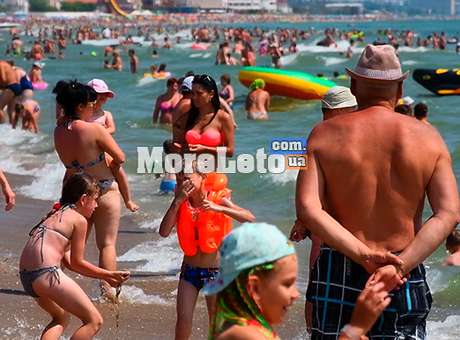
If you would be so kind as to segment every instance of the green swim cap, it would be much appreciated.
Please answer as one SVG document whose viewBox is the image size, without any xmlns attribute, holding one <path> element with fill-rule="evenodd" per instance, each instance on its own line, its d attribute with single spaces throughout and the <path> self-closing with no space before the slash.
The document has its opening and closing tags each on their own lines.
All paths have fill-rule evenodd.
<svg viewBox="0 0 460 340">
<path fill-rule="evenodd" d="M 89 54 L 92 56 L 97 56 L 97 52 L 95 51 L 93 51 Z"/>
<path fill-rule="evenodd" d="M 264 88 L 265 86 L 265 81 L 263 79 L 257 78 L 259 79 L 255 79 L 250 85 L 250 89 L 253 90 L 255 90 L 259 88 Z"/>
</svg>

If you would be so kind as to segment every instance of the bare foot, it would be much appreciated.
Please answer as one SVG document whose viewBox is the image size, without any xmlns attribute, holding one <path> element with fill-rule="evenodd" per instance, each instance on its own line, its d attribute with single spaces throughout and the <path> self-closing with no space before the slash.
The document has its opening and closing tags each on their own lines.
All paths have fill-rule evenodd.
<svg viewBox="0 0 460 340">
<path fill-rule="evenodd" d="M 130 210 L 131 212 L 135 212 L 139 210 L 139 206 L 135 203 L 132 201 L 130 201 L 125 204 L 126 208 Z"/>
</svg>

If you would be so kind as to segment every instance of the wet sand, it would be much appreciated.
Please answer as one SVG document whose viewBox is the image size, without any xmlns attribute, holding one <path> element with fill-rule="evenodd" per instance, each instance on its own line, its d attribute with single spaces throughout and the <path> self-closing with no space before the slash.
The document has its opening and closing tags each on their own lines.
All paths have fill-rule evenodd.
<svg viewBox="0 0 460 340">
<path fill-rule="evenodd" d="M 49 316 L 38 307 L 31 297 L 24 295 L 18 274 L 18 260 L 30 228 L 51 208 L 52 202 L 31 199 L 17 193 L 16 206 L 12 212 L 5 213 L 2 209 L 0 216 L 0 281 L 0 339 L 38 339 L 42 329 L 49 321 Z M 175 303 L 177 283 L 177 277 L 169 275 L 148 275 L 148 273 L 137 273 L 125 285 L 122 291 L 119 305 L 95 302 L 104 319 L 104 324 L 96 339 L 126 339 L 130 337 L 138 339 L 170 339 L 174 338 L 175 316 Z M 122 216 L 118 245 L 118 255 L 122 254 L 140 242 L 159 237 L 156 233 L 134 227 L 134 223 L 130 224 L 131 216 Z M 278 330 L 282 339 L 293 339 L 303 332 L 303 301 L 301 297 L 291 309 L 283 326 Z M 195 312 L 192 339 L 207 339 L 207 315 L 204 298 L 200 295 Z M 98 281 L 73 273 L 69 275 L 78 282 L 91 298 L 96 298 L 98 293 Z M 17 188 L 32 181 L 32 177 L 6 174 L 13 188 Z M 97 263 L 97 250 L 92 233 L 86 248 L 86 256 L 93 263 Z M 64 334 L 67 339 L 80 324 L 78 318 L 72 317 L 70 325 Z M 128 301 L 124 296 L 123 290 L 129 292 Z M 134 293 L 140 293 L 139 298 L 133 300 Z M 122 261 L 118 267 L 126 268 Z M 149 301 L 142 301 L 147 296 Z M 155 296 L 153 303 L 150 299 Z"/>
</svg>

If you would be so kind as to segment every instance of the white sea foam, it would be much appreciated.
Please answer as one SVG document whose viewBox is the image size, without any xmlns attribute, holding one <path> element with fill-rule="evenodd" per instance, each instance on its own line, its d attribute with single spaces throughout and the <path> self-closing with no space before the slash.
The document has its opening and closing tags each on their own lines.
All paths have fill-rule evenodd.
<svg viewBox="0 0 460 340">
<path fill-rule="evenodd" d="M 99 40 L 83 40 L 82 43 L 83 45 L 98 46 L 105 46 L 116 45 L 120 44 L 120 41 L 117 39 L 103 39 Z"/>
<path fill-rule="evenodd" d="M 173 304 L 175 301 L 169 301 L 157 295 L 150 295 L 145 293 L 142 289 L 132 285 L 124 285 L 120 295 L 120 299 L 122 302 L 126 302 L 134 304 L 147 304 L 164 305 Z"/>
<path fill-rule="evenodd" d="M 339 41 L 337 42 L 337 46 L 328 46 L 330 47 L 322 46 L 317 46 L 316 43 L 320 40 L 316 40 L 311 44 L 301 44 L 297 46 L 299 52 L 321 53 L 329 53 L 346 52 L 346 51 L 350 45 L 348 41 Z M 352 51 L 355 51 L 354 47 Z"/>
<path fill-rule="evenodd" d="M 345 62 L 349 59 L 333 57 L 320 57 L 324 62 L 326 67 L 327 66 L 328 66 L 340 64 Z"/>
<path fill-rule="evenodd" d="M 204 54 L 203 54 L 202 58 L 206 59 L 207 58 L 208 58 L 213 54 L 209 52 Z"/>
<path fill-rule="evenodd" d="M 152 221 L 147 221 L 143 223 L 138 227 L 141 229 L 151 229 L 156 232 L 157 231 L 159 230 L 160 224 L 162 220 L 162 218 L 157 218 Z"/>
<path fill-rule="evenodd" d="M 428 52 L 429 50 L 428 48 L 424 47 L 412 47 L 402 46 L 398 48 L 399 53 L 400 52 L 409 53 L 421 53 Z"/>
<path fill-rule="evenodd" d="M 419 63 L 418 62 L 414 60 L 405 60 L 407 61 L 402 61 L 402 64 L 408 66 L 414 65 Z"/>
<path fill-rule="evenodd" d="M 294 53 L 292 54 L 291 54 L 281 57 L 280 61 L 281 65 L 288 65 L 294 62 L 296 58 L 297 58 L 299 54 L 298 53 Z"/>
<path fill-rule="evenodd" d="M 428 340 L 455 340 L 459 339 L 460 327 L 459 329 L 460 319 L 460 315 L 450 315 L 443 321 L 427 321 L 427 336 Z"/>
<path fill-rule="evenodd" d="M 449 280 L 458 275 L 458 271 L 454 268 L 450 267 L 434 268 L 427 267 L 426 275 L 428 286 L 429 284 L 430 289 L 433 294 L 441 291 L 449 287 Z"/>
<path fill-rule="evenodd" d="M 34 199 L 49 200 L 56 200 L 60 198 L 61 185 L 65 172 L 65 168 L 58 162 L 53 163 L 46 163 L 43 167 L 32 170 L 29 174 L 32 174 L 35 178 L 31 184 L 20 187 L 18 191 L 23 194 Z"/>
<path fill-rule="evenodd" d="M 182 253 L 179 248 L 176 233 L 167 238 L 156 241 L 148 241 L 137 245 L 129 250 L 123 255 L 118 257 L 118 261 L 128 262 L 145 261 L 145 263 L 135 268 L 136 271 L 151 272 L 155 273 L 160 272 L 167 272 L 177 270 L 180 268 L 182 257 Z"/>
<path fill-rule="evenodd" d="M 286 170 L 285 172 L 278 174 L 269 174 L 268 177 L 273 183 L 278 184 L 284 185 L 291 182 L 295 182 L 298 174 L 298 170 Z"/>
<path fill-rule="evenodd" d="M 139 87 L 144 86 L 150 84 L 152 84 L 158 80 L 152 77 L 142 77 L 138 82 L 136 86 Z"/>
<path fill-rule="evenodd" d="M 203 54 L 201 53 L 193 53 L 189 55 L 189 58 L 199 58 L 203 56 Z"/>
</svg>

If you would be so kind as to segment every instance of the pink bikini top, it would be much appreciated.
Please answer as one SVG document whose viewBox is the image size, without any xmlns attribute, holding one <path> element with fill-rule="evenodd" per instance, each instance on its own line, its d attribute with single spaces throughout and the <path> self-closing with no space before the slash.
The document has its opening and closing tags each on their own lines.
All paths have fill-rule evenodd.
<svg viewBox="0 0 460 340">
<path fill-rule="evenodd" d="M 188 144 L 200 144 L 206 146 L 212 147 L 216 147 L 222 145 L 222 137 L 221 133 L 217 130 L 213 128 L 208 128 L 201 134 L 195 130 L 188 130 L 185 135 L 185 138 Z"/>
<path fill-rule="evenodd" d="M 160 110 L 163 112 L 167 112 L 172 111 L 175 107 L 172 103 L 165 101 L 160 104 Z"/>
</svg>

